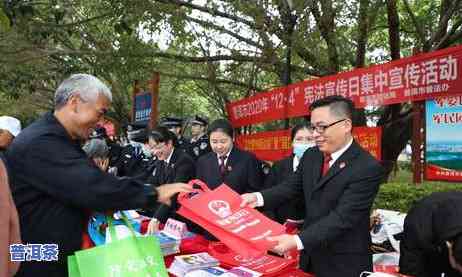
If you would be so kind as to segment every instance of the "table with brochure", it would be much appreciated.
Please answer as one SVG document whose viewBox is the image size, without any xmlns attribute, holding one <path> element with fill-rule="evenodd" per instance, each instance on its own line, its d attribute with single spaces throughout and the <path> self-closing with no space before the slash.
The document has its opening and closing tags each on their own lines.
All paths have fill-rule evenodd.
<svg viewBox="0 0 462 277">
<path fill-rule="evenodd" d="M 235 277 L 242 276 L 251 277 L 255 276 L 310 277 L 315 277 L 298 269 L 299 251 L 292 251 L 286 258 L 268 254 L 275 242 L 270 242 L 265 238 L 286 233 L 293 233 L 297 231 L 273 221 L 251 207 L 240 207 L 241 197 L 224 184 L 213 190 L 208 189 L 207 185 L 197 180 L 192 180 L 194 184 L 199 185 L 200 189 L 195 189 L 195 194 L 180 194 L 177 199 L 181 206 L 178 213 L 199 225 L 221 241 L 212 242 L 199 235 L 187 231 L 186 224 L 172 219 L 168 220 L 162 230 L 151 235 L 146 235 L 147 227 L 151 218 L 144 217 L 132 211 L 118 212 L 114 217 L 103 215 L 93 216 L 89 222 L 88 232 L 96 247 L 79 251 L 69 258 L 69 276 L 74 277 L 113 276 L 122 277 L 126 276 L 135 277 L 156 276 L 203 277 L 212 276 Z M 94 274 L 87 275 L 82 272 L 98 272 L 99 276 Z"/>
</svg>

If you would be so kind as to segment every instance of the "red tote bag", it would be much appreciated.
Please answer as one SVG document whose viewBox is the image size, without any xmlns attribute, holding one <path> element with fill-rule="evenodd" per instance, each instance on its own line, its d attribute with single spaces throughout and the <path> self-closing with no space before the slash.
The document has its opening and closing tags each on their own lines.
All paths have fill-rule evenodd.
<svg viewBox="0 0 462 277">
<path fill-rule="evenodd" d="M 296 271 L 297 263 L 296 259 L 285 259 L 280 257 L 269 255 L 264 255 L 253 258 L 245 258 L 232 250 L 222 243 L 218 242 L 210 244 L 208 253 L 220 261 L 220 265 L 226 268 L 241 266 L 245 267 L 260 273 L 265 277 L 280 276 Z"/>
<path fill-rule="evenodd" d="M 205 183 L 199 180 L 191 180 L 190 185 L 199 185 L 201 189 L 194 190 L 197 194 L 191 197 L 191 193 L 181 193 L 178 197 L 178 202 L 182 205 L 177 212 L 202 227 L 228 246 L 234 251 L 246 257 L 253 257 L 260 256 L 264 254 L 275 245 L 275 242 L 268 241 L 267 237 L 285 234 L 285 228 L 280 224 L 266 217 L 255 209 L 249 207 L 241 208 L 240 205 L 242 201 L 240 195 L 235 192 L 226 185 L 224 183 L 214 190 L 210 190 Z"/>
</svg>

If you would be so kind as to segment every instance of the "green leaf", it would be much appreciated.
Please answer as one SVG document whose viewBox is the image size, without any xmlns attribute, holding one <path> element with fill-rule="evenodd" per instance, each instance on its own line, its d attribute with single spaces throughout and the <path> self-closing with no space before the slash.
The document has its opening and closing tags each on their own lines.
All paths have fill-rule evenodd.
<svg viewBox="0 0 462 277">
<path fill-rule="evenodd" d="M 6 14 L 5 13 L 3 9 L 0 9 L 0 30 L 3 31 L 9 31 L 10 29 L 10 21 Z"/>
</svg>

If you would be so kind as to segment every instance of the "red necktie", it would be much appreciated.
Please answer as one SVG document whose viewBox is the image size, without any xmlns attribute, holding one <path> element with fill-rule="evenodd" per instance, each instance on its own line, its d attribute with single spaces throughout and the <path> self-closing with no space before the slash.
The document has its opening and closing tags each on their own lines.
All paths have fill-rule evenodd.
<svg viewBox="0 0 462 277">
<path fill-rule="evenodd" d="M 226 155 L 224 156 L 220 156 L 219 159 L 220 164 L 219 165 L 219 169 L 221 174 L 224 175 L 226 171 L 225 162 L 225 161 L 227 157 Z"/>
<path fill-rule="evenodd" d="M 326 175 L 328 171 L 330 166 L 329 163 L 332 159 L 331 155 L 329 154 L 324 154 L 324 158 L 322 172 L 322 176 L 325 176 Z"/>
</svg>

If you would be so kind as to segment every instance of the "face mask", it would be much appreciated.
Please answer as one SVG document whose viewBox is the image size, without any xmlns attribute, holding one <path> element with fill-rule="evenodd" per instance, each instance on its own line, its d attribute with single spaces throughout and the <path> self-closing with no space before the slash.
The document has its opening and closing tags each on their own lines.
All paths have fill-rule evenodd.
<svg viewBox="0 0 462 277">
<path fill-rule="evenodd" d="M 150 150 L 150 149 L 143 145 L 142 150 L 143 154 L 146 158 L 150 158 L 152 155 L 151 151 Z"/>
<path fill-rule="evenodd" d="M 310 148 L 315 146 L 315 143 L 306 143 L 308 144 L 302 143 L 294 143 L 293 146 L 293 152 L 296 157 L 300 159 L 303 155 L 306 150 Z"/>
</svg>

